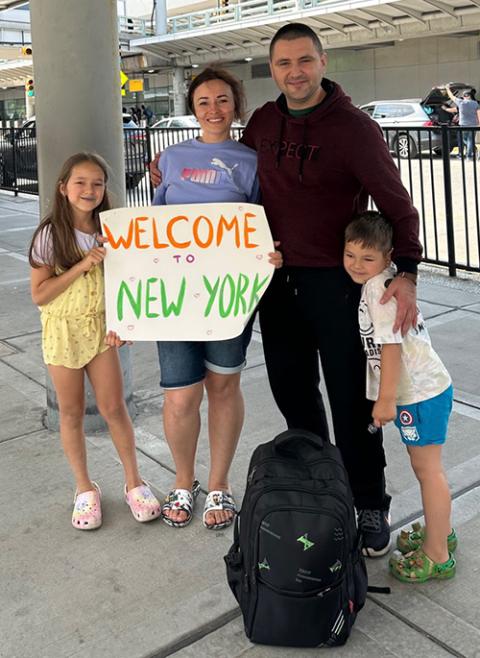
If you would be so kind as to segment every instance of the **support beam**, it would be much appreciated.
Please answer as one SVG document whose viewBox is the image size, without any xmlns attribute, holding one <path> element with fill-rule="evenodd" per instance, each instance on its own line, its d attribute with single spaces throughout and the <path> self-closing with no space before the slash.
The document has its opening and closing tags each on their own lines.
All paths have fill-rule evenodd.
<svg viewBox="0 0 480 658">
<path fill-rule="evenodd" d="M 162 35 L 167 34 L 167 13 L 166 0 L 154 0 L 155 14 L 155 35 Z"/>
<path fill-rule="evenodd" d="M 444 13 L 453 17 L 459 20 L 459 16 L 454 9 L 450 7 L 445 3 L 438 0 L 423 0 L 428 4 L 438 9 Z"/>
<path fill-rule="evenodd" d="M 424 19 L 421 13 L 417 11 L 405 6 L 402 4 L 398 6 L 397 4 L 390 5 L 399 11 L 404 13 L 404 14 L 425 25 L 429 22 L 425 19 Z"/>
<path fill-rule="evenodd" d="M 120 80 L 120 69 L 117 12 L 117 0 L 30 0 L 30 6 L 36 101 L 37 149 L 41 216 L 45 215 L 51 203 L 57 177 L 61 166 L 68 157 L 79 151 L 95 151 L 105 158 L 112 172 L 108 183 L 109 192 L 115 206 L 125 206 L 125 175 Z M 91 389 L 86 390 L 86 429 L 93 430 L 103 426 L 103 422 L 96 409 Z M 58 407 L 51 383 L 47 378 L 47 408 L 48 426 L 52 429 L 58 428 Z M 126 397 L 130 413 L 134 413 L 131 389 L 131 372 L 127 350 L 123 350 L 124 356 L 122 364 Z"/>
<path fill-rule="evenodd" d="M 174 94 L 173 98 L 174 104 L 174 115 L 185 115 L 187 112 L 186 108 L 185 91 L 184 67 L 179 66 L 174 69 L 173 76 L 173 90 Z"/>
<path fill-rule="evenodd" d="M 358 17 L 351 14 L 344 14 L 340 12 L 336 12 L 336 16 L 342 17 L 346 22 L 350 22 L 354 24 L 364 28 L 374 33 L 375 28 L 371 27 L 369 21 Z"/>
<path fill-rule="evenodd" d="M 385 15 L 379 12 L 375 11 L 370 8 L 366 9 L 362 7 L 359 11 L 376 19 L 388 26 L 392 27 L 397 28 L 397 24 L 394 22 L 393 18 Z"/>
</svg>

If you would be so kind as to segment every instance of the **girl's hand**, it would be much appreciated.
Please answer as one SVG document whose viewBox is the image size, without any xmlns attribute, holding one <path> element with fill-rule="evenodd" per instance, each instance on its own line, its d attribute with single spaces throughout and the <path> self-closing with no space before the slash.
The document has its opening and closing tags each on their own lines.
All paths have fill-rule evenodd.
<svg viewBox="0 0 480 658">
<path fill-rule="evenodd" d="M 268 254 L 269 258 L 269 263 L 273 265 L 277 269 L 282 267 L 283 265 L 283 255 L 281 251 L 275 250 L 275 252 L 272 252 Z M 274 241 L 274 246 L 276 247 L 280 246 L 280 242 L 278 241 Z"/>
<path fill-rule="evenodd" d="M 380 398 L 375 402 L 373 407 L 372 414 L 373 419 L 375 427 L 379 428 L 391 421 L 395 419 L 397 413 L 395 400 L 388 400 Z"/>
<path fill-rule="evenodd" d="M 122 340 L 116 332 L 110 330 L 106 335 L 104 340 L 105 344 L 111 347 L 115 347 L 119 348 L 126 344 L 131 345 L 133 341 L 126 341 Z"/>
<path fill-rule="evenodd" d="M 103 247 L 95 247 L 91 249 L 79 263 L 80 267 L 83 272 L 88 272 L 93 266 L 100 264 L 104 260 L 106 253 L 106 249 Z"/>
</svg>

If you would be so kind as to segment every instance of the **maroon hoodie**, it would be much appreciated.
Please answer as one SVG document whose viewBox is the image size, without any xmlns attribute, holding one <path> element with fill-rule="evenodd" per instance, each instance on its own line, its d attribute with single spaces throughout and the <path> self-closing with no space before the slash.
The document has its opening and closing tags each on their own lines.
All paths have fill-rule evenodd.
<svg viewBox="0 0 480 658">
<path fill-rule="evenodd" d="M 418 215 L 402 182 L 379 127 L 367 114 L 353 106 L 338 84 L 325 79 L 321 83 L 328 94 L 315 111 L 299 119 L 289 115 L 284 95 L 280 96 L 276 102 L 269 102 L 254 112 L 245 130 L 242 141 L 257 151 L 259 176 L 262 199 L 274 239 L 280 241 L 285 264 L 290 266 L 323 267 L 340 266 L 342 262 L 344 229 L 356 214 L 367 209 L 368 195 L 372 196 L 378 208 L 393 225 L 394 237 L 394 260 L 401 271 L 416 272 L 416 266 L 421 258 L 422 248 L 418 239 L 419 222 Z"/>
</svg>

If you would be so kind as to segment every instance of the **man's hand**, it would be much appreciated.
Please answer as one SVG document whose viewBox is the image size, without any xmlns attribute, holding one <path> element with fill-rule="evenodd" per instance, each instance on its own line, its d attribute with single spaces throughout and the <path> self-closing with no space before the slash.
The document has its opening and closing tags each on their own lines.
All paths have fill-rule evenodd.
<svg viewBox="0 0 480 658">
<path fill-rule="evenodd" d="M 149 164 L 150 179 L 152 184 L 155 188 L 159 186 L 162 181 L 162 177 L 158 167 L 159 160 L 161 154 L 157 153 L 154 158 Z"/>
<path fill-rule="evenodd" d="M 380 304 L 385 304 L 394 296 L 397 302 L 397 311 L 393 331 L 396 332 L 401 329 L 402 336 L 406 335 L 410 327 L 416 327 L 418 314 L 416 302 L 416 287 L 414 283 L 407 278 L 395 277 L 390 284 L 380 300 Z"/>
<path fill-rule="evenodd" d="M 381 427 L 390 421 L 394 420 L 396 416 L 396 406 L 395 399 L 391 399 L 393 400 L 379 398 L 375 403 L 373 407 L 372 414 L 373 420 L 375 427 L 379 428 Z"/>
</svg>

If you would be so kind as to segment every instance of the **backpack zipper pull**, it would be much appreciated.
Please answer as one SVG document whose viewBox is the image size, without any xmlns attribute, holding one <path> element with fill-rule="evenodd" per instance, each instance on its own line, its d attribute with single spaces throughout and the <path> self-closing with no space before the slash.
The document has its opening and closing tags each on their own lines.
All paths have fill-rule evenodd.
<svg viewBox="0 0 480 658">
<path fill-rule="evenodd" d="M 248 482 L 249 486 L 251 484 L 255 473 L 258 467 L 254 466 L 251 471 L 249 475 L 248 476 Z"/>
</svg>

